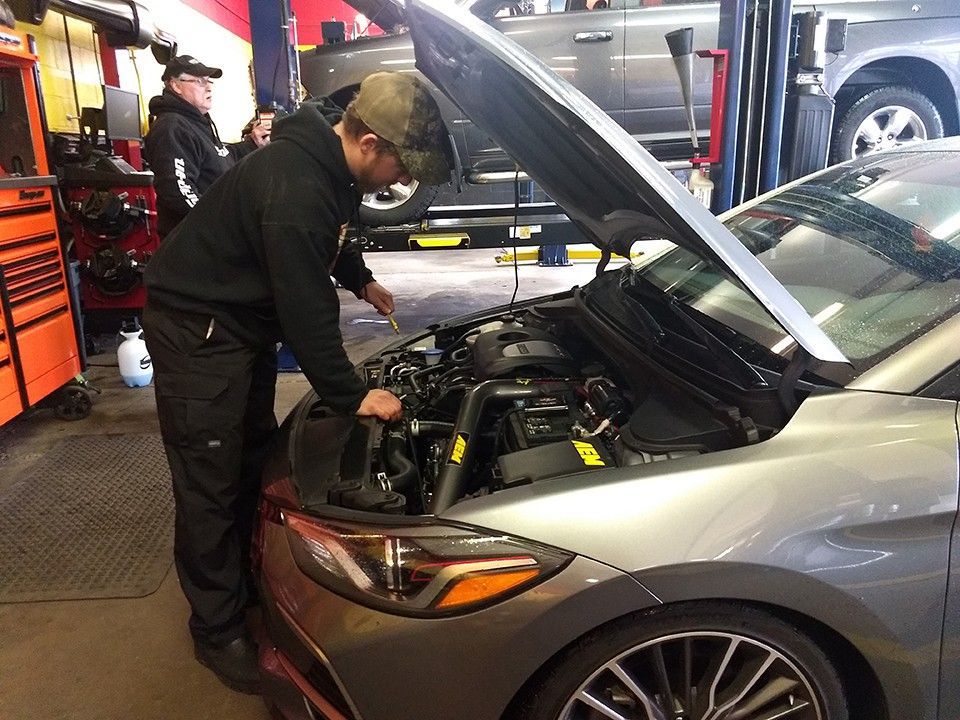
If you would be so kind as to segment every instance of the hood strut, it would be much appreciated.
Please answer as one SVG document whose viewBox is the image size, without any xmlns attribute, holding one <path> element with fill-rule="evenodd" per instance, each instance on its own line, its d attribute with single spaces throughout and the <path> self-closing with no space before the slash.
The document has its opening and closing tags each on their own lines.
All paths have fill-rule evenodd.
<svg viewBox="0 0 960 720">
<path fill-rule="evenodd" d="M 817 362 L 815 358 L 801 346 L 798 345 L 787 367 L 781 376 L 777 389 L 777 393 L 783 407 L 788 416 L 792 416 L 799 406 L 799 401 L 796 395 L 796 387 L 802 375 L 813 367 Z"/>
</svg>

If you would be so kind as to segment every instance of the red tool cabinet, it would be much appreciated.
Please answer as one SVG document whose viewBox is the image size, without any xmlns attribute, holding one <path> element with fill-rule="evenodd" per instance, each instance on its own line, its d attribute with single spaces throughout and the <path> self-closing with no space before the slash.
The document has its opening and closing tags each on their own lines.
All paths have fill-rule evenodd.
<svg viewBox="0 0 960 720">
<path fill-rule="evenodd" d="M 0 116 L 0 425 L 69 383 L 81 372 L 80 355 L 63 253 L 57 229 L 56 208 L 56 179 L 49 174 L 43 140 L 40 108 L 34 69 L 37 58 L 28 48 L 26 36 L 7 30 L 0 31 L 0 92 L 4 111 Z"/>
</svg>

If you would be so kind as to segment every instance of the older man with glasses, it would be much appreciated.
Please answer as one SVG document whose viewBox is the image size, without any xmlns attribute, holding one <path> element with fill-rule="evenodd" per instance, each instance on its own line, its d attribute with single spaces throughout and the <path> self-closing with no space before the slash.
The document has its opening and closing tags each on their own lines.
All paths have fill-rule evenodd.
<svg viewBox="0 0 960 720">
<path fill-rule="evenodd" d="M 269 130 L 254 122 L 249 136 L 240 143 L 223 143 L 209 114 L 212 103 L 213 79 L 222 77 L 222 69 L 206 66 L 190 55 L 175 56 L 166 66 L 162 78 L 165 85 L 162 94 L 151 99 L 149 104 L 150 114 L 154 118 L 144 144 L 144 154 L 154 174 L 158 213 L 158 233 L 162 239 L 177 225 L 214 181 L 243 157 L 269 141 Z"/>
</svg>

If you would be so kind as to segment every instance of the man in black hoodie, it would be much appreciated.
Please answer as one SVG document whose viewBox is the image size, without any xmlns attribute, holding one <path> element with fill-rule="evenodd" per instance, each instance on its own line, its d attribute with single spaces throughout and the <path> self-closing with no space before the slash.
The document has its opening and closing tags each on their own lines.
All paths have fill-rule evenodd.
<svg viewBox="0 0 960 720">
<path fill-rule="evenodd" d="M 189 624 L 198 660 L 213 669 L 226 685 L 244 692 L 258 691 L 256 648 L 244 627 L 244 612 L 252 593 L 249 548 L 263 462 L 276 424 L 273 410 L 276 375 L 275 342 L 287 342 L 321 401 L 335 412 L 394 420 L 401 416 L 400 400 L 386 390 L 368 389 L 349 362 L 339 329 L 339 297 L 330 276 L 385 315 L 394 309 L 392 295 L 374 280 L 355 245 L 345 244 L 341 226 L 355 218 L 362 194 L 414 178 L 431 185 L 449 181 L 454 158 L 437 104 L 421 82 L 407 73 L 377 73 L 365 79 L 355 100 L 343 111 L 329 103 L 306 103 L 297 112 L 274 122 L 271 143 L 230 169 L 208 189 L 188 216 L 169 235 L 149 263 L 145 275 L 148 298 L 144 316 L 145 337 L 155 370 L 158 416 L 172 475 L 176 505 L 175 560 L 180 582 L 193 610 Z"/>
<path fill-rule="evenodd" d="M 204 65 L 190 55 L 175 56 L 166 66 L 162 77 L 164 88 L 162 94 L 151 99 L 149 104 L 150 114 L 156 117 L 144 139 L 144 154 L 154 174 L 154 184 L 157 196 L 158 233 L 162 239 L 175 227 L 216 179 L 243 157 L 269 141 L 269 133 L 264 126 L 254 122 L 248 137 L 240 143 L 222 143 L 209 113 L 212 103 L 213 79 L 222 77 L 222 69 Z"/>
</svg>

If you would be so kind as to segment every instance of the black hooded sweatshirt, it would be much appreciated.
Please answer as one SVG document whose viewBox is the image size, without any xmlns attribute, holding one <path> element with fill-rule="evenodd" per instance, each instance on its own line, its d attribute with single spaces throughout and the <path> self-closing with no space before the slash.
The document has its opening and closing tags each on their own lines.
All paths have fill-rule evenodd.
<svg viewBox="0 0 960 720">
<path fill-rule="evenodd" d="M 340 139 L 331 128 L 343 112 L 331 104 L 307 103 L 292 115 L 274 121 L 270 143 L 236 165 L 211 186 L 188 216 L 170 234 L 147 265 L 144 279 L 151 308 L 212 315 L 245 342 L 258 347 L 282 340 L 290 346 L 308 380 L 325 403 L 339 412 L 355 413 L 367 390 L 347 358 L 339 327 L 339 299 L 330 275 L 356 294 L 373 279 L 357 247 L 340 241 L 340 227 L 355 216 L 361 197 L 347 166 Z"/>
<path fill-rule="evenodd" d="M 222 143 L 211 118 L 167 88 L 161 94 L 151 99 L 149 104 L 150 114 L 156 117 L 144 139 L 144 154 L 154 174 L 154 184 L 157 196 L 158 232 L 162 239 L 175 227 L 216 179 L 257 147 L 250 139 L 237 143 Z"/>
</svg>

